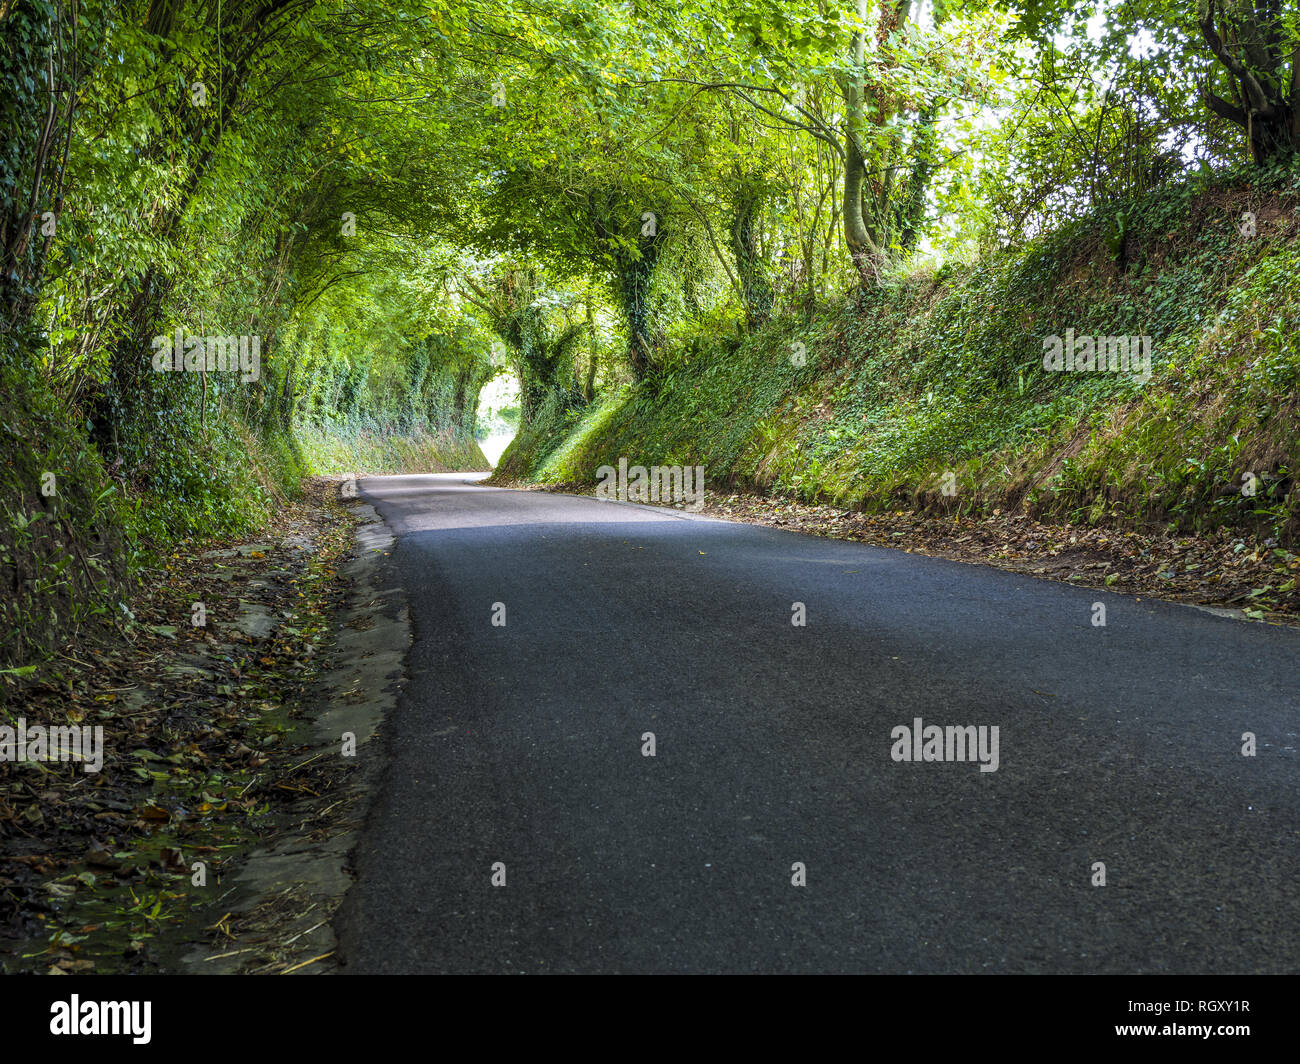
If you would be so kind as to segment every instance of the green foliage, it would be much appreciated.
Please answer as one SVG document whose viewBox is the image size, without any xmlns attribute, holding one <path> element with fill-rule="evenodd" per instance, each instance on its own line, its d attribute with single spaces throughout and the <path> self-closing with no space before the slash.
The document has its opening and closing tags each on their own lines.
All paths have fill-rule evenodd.
<svg viewBox="0 0 1300 1064">
<path fill-rule="evenodd" d="M 10 425 L 34 416 L 0 497 L 10 537 L 4 572 L 38 621 L 17 653 L 48 644 L 57 626 L 112 614 L 129 573 L 148 549 L 251 529 L 311 471 L 480 467 L 478 393 L 507 369 L 520 380 L 519 432 L 501 472 L 582 480 L 617 456 L 705 463 L 716 477 L 867 506 L 928 499 L 939 467 L 959 469 L 981 505 L 1012 495 L 1054 512 L 1289 522 L 1277 503 L 1239 505 L 1213 485 L 1253 461 L 1281 484 L 1296 461 L 1286 443 L 1296 365 L 1289 229 L 1270 215 L 1265 238 L 1244 241 L 1236 228 L 1243 211 L 1291 210 L 1298 179 L 1283 152 L 1246 174 L 1227 169 L 1246 150 L 1246 131 L 1205 111 L 1200 87 L 1251 86 L 1213 57 L 1192 9 L 1163 0 L 1118 4 L 957 2 L 857 8 L 803 0 L 603 4 L 577 0 L 272 4 L 20 0 L 0 6 L 0 364 L 15 373 Z M 1156 383 L 1043 375 L 1037 343 L 1065 329 L 1153 336 L 1161 365 Z M 259 338 L 260 373 L 153 372 L 154 340 L 181 333 Z M 32 471 L 51 461 L 73 470 L 88 494 L 54 521 L 30 497 Z M 114 556 L 112 575 L 58 553 L 75 528 Z M 1278 48 L 1295 38 L 1290 14 L 1273 35 Z"/>
<path fill-rule="evenodd" d="M 0 603 L 0 665 L 19 664 L 39 656 L 104 620 L 125 621 L 131 573 L 138 558 L 138 544 L 124 509 L 121 487 L 106 475 L 98 456 L 71 422 L 67 412 L 33 372 L 0 365 L 0 452 L 5 456 L 0 468 L 0 569 L 7 582 Z"/>
<path fill-rule="evenodd" d="M 1225 178 L 1198 196 L 1176 189 L 1148 195 L 1123 207 L 1134 264 L 1121 274 L 1108 243 L 1115 216 L 1106 210 L 975 266 L 913 276 L 818 319 L 786 318 L 741 341 L 712 340 L 677 355 L 670 374 L 611 396 L 576 424 L 557 423 L 561 438 L 532 439 L 511 464 L 514 477 L 579 484 L 594 484 L 598 467 L 624 458 L 640 464 L 702 464 L 715 491 L 738 484 L 864 509 L 914 505 L 976 509 L 1023 504 L 1035 513 L 1064 520 L 1139 524 L 1158 519 L 1192 529 L 1228 523 L 1291 541 L 1300 533 L 1300 515 L 1285 488 L 1300 462 L 1300 406 L 1294 400 L 1300 381 L 1300 257 L 1287 226 L 1247 239 L 1238 230 L 1237 207 L 1289 216 L 1299 204 L 1293 171 Z M 1146 335 L 1153 338 L 1153 378 L 1147 383 L 1120 373 L 1049 373 L 1042 368 L 1043 339 L 1069 328 L 1081 336 Z M 1256 497 L 1235 491 L 1248 471 L 1261 479 Z M 951 470 L 959 492 L 950 500 L 940 492 L 941 477 Z M 796 343 L 806 346 L 806 367 L 791 364 Z"/>
</svg>

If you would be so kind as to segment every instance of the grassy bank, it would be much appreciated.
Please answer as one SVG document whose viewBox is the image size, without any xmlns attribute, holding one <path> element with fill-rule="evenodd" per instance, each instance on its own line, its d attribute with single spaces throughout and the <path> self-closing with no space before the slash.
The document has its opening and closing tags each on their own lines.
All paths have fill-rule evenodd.
<svg viewBox="0 0 1300 1064">
<path fill-rule="evenodd" d="M 37 370 L 0 367 L 0 431 L 5 459 L 0 464 L 0 573 L 5 593 L 0 598 L 0 675 L 17 682 L 35 674 L 37 663 L 96 634 L 128 633 L 134 621 L 132 606 L 136 575 L 163 558 L 223 539 L 256 533 L 285 503 L 299 498 L 304 475 L 348 471 L 384 473 L 488 469 L 489 464 L 474 440 L 449 430 L 387 434 L 376 430 L 328 431 L 307 425 L 290 432 L 254 430 L 231 409 L 212 415 L 207 425 L 178 418 L 182 431 L 173 445 L 162 431 L 131 449 L 133 460 L 106 462 L 90 439 L 81 415 L 53 391 Z"/>
<path fill-rule="evenodd" d="M 193 544 L 248 533 L 260 527 L 276 507 L 298 494 L 303 467 L 300 449 L 286 436 L 259 434 L 232 416 L 206 432 L 197 428 L 171 447 L 161 437 L 138 447 L 135 460 L 106 463 L 90 439 L 80 413 L 56 395 L 36 370 L 5 367 L 0 372 L 0 422 L 5 458 L 0 470 L 0 567 L 5 593 L 0 599 L 0 663 L 20 677 L 34 671 L 34 662 L 97 631 L 125 630 L 131 626 L 133 582 L 141 567 Z"/>
<path fill-rule="evenodd" d="M 417 432 L 407 435 L 392 435 L 373 430 L 359 430 L 344 434 L 306 428 L 300 430 L 297 437 L 307 457 L 307 462 L 312 473 L 321 475 L 360 471 L 376 474 L 417 472 L 485 471 L 492 467 L 474 439 L 450 432 Z"/>
<path fill-rule="evenodd" d="M 1225 524 L 1294 542 L 1300 525 L 1291 475 L 1300 463 L 1297 386 L 1300 382 L 1300 245 L 1296 244 L 1299 174 L 1274 172 L 1165 189 L 972 264 L 907 276 L 812 318 L 776 321 L 744 339 L 704 337 L 667 357 L 663 371 L 576 414 L 551 410 L 518 438 L 499 466 L 498 479 L 594 485 L 598 466 L 626 457 L 631 463 L 703 465 L 714 488 L 744 488 L 863 510 L 914 508 L 978 513 L 1011 508 L 1047 519 L 1193 530 Z M 1044 339 L 1075 335 L 1150 337 L 1153 359 L 1150 380 L 1117 372 L 1049 372 L 1043 368 Z"/>
</svg>

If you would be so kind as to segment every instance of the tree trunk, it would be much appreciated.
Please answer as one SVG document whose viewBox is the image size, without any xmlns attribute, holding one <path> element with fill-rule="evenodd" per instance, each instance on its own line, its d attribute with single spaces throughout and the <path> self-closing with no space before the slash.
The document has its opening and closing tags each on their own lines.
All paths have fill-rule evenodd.
<svg viewBox="0 0 1300 1064">
<path fill-rule="evenodd" d="M 767 264 L 762 255 L 757 225 L 763 201 L 762 192 L 755 182 L 742 178 L 734 199 L 731 231 L 732 245 L 744 298 L 747 324 L 751 330 L 768 321 L 773 305 L 773 292 L 771 280 L 767 273 Z"/>
<path fill-rule="evenodd" d="M 589 355 L 586 375 L 583 387 L 583 395 L 585 402 L 589 404 L 594 401 L 595 393 L 595 382 L 598 366 L 598 356 L 596 335 L 592 311 L 591 298 L 589 293 L 585 300 L 586 319 L 589 347 Z"/>
<path fill-rule="evenodd" d="M 1204 0 L 1197 17 L 1202 36 L 1216 60 L 1229 76 L 1237 102 L 1233 103 L 1211 92 L 1207 84 L 1202 86 L 1202 95 L 1207 108 L 1245 131 L 1252 160 L 1258 165 L 1290 157 L 1300 150 L 1300 47 L 1284 54 L 1281 43 L 1289 38 L 1278 5 L 1233 4 L 1229 15 L 1220 0 Z"/>
<path fill-rule="evenodd" d="M 653 314 L 650 304 L 650 291 L 654 267 L 658 258 L 659 246 L 658 241 L 642 238 L 638 240 L 639 259 L 623 256 L 619 266 L 618 282 L 620 299 L 628 328 L 628 356 L 636 379 L 640 380 L 651 372 L 655 361 L 652 330 Z"/>
<path fill-rule="evenodd" d="M 83 77 L 81 60 L 88 47 L 75 25 L 68 26 L 70 16 L 61 5 L 18 0 L 4 6 L 0 18 L 6 42 L 0 53 L 0 98 L 6 101 L 0 120 L 0 266 L 0 357 L 16 358 L 31 324 L 30 317 L 39 292 L 50 235 L 45 229 L 44 212 L 52 213 L 56 227 L 63 203 L 65 171 L 78 90 Z M 71 47 L 71 53 L 64 52 L 63 41 Z"/>
<path fill-rule="evenodd" d="M 608 220 L 625 217 L 627 206 L 616 193 L 608 193 L 601 205 L 592 204 L 590 215 L 597 244 L 604 252 L 604 259 L 612 274 L 612 286 L 627 326 L 628 336 L 627 356 L 636 380 L 642 379 L 654 370 L 655 363 L 654 314 L 650 299 L 652 280 L 666 235 L 662 216 L 657 212 L 645 211 L 634 215 L 639 229 L 636 238 L 636 253 L 628 251 L 625 242 L 618 238 L 618 225 Z"/>
<path fill-rule="evenodd" d="M 865 113 L 862 67 L 865 60 L 865 34 L 858 32 L 853 35 L 851 46 L 852 72 L 842 80 L 842 89 L 846 111 L 846 145 L 843 196 L 843 218 L 845 242 L 862 285 L 866 288 L 876 281 L 875 261 L 880 251 L 872 242 L 863 214 L 863 198 L 866 162 L 862 152 L 861 132 Z M 865 24 L 870 0 L 857 0 L 857 14 Z"/>
</svg>

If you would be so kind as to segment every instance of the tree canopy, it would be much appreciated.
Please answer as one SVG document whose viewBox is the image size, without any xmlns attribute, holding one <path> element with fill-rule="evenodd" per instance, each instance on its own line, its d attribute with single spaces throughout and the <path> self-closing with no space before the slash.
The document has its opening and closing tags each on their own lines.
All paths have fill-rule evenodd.
<svg viewBox="0 0 1300 1064">
<path fill-rule="evenodd" d="M 347 417 L 471 429 L 477 389 L 499 371 L 519 375 L 529 418 L 554 394 L 580 403 L 596 389 L 659 373 L 697 330 L 754 330 L 776 313 L 809 312 L 822 300 L 884 284 L 897 269 L 1015 246 L 1059 222 L 1208 167 L 1285 162 L 1296 150 L 1300 44 L 1296 12 L 1280 3 L 1024 0 L 1009 7 L 977 0 L 644 0 L 264 1 L 146 0 L 122 3 L 9 0 L 0 5 L 5 130 L 0 151 L 0 286 L 7 361 L 37 368 L 87 417 L 95 444 L 145 486 L 179 485 L 186 473 L 149 452 L 158 432 L 189 433 L 222 409 L 266 433 Z M 262 363 L 256 381 L 213 373 L 151 373 L 151 343 L 176 329 L 259 338 Z"/>
</svg>

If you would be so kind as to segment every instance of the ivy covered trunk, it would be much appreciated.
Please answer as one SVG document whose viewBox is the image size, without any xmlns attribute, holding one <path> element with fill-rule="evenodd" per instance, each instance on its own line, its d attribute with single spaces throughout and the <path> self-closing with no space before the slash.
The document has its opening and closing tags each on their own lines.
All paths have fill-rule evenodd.
<svg viewBox="0 0 1300 1064">
<path fill-rule="evenodd" d="M 628 209 L 622 198 L 612 193 L 604 196 L 603 209 L 595 212 L 592 220 L 597 244 L 612 273 L 613 293 L 623 314 L 628 334 L 627 356 L 635 379 L 640 380 L 652 372 L 656 363 L 656 326 L 651 294 L 655 270 L 663 250 L 666 233 L 663 215 L 657 211 Z M 628 222 L 628 218 L 639 228 L 631 239 L 625 233 Z"/>
<path fill-rule="evenodd" d="M 734 196 L 732 208 L 731 241 L 745 305 L 746 321 L 751 330 L 768 321 L 773 307 L 774 295 L 769 267 L 760 236 L 760 221 L 763 203 L 763 190 L 757 179 L 742 179 Z"/>
<path fill-rule="evenodd" d="M 645 377 L 654 365 L 652 318 L 650 293 L 657 248 L 652 242 L 638 241 L 638 249 L 641 253 L 638 258 L 627 257 L 619 264 L 618 281 L 618 293 L 628 326 L 628 357 L 637 380 Z"/>
<path fill-rule="evenodd" d="M 30 318 L 41 283 L 47 252 L 56 233 L 64 198 L 64 186 L 78 89 L 83 78 L 80 57 L 97 31 L 85 18 L 81 27 L 61 3 L 14 0 L 0 4 L 0 25 L 5 43 L 0 54 L 0 228 L 0 358 L 16 359 L 33 341 Z"/>
</svg>

